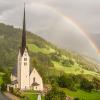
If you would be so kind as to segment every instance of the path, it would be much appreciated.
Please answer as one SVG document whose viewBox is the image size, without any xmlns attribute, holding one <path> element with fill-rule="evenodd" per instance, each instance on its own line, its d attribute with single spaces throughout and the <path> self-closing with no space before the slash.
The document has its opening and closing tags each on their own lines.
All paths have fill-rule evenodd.
<svg viewBox="0 0 100 100">
<path fill-rule="evenodd" d="M 3 93 L 11 100 L 19 100 L 21 99 L 12 94 L 7 92 Z"/>
<path fill-rule="evenodd" d="M 0 92 L 0 100 L 11 100 L 9 99 L 5 96 L 5 95 Z"/>
</svg>

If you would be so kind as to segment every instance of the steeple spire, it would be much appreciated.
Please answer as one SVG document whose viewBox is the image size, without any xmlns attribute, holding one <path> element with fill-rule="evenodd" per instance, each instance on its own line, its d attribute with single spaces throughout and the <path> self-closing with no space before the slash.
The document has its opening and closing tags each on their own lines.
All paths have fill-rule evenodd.
<svg viewBox="0 0 100 100">
<path fill-rule="evenodd" d="M 26 47 L 26 28 L 25 15 L 25 2 L 24 4 L 24 12 L 23 21 L 23 25 L 22 38 L 22 43 L 21 50 L 22 56 Z"/>
</svg>

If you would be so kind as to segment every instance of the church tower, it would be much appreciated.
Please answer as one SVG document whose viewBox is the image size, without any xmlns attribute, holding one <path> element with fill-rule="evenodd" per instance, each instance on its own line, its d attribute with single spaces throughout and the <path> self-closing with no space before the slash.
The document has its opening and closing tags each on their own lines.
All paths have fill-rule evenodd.
<svg viewBox="0 0 100 100">
<path fill-rule="evenodd" d="M 17 69 L 17 73 L 18 87 L 19 88 L 22 90 L 26 90 L 30 89 L 29 82 L 30 68 L 30 58 L 28 53 L 28 49 L 26 45 L 26 29 L 25 14 L 25 6 L 24 4 L 24 9 L 23 24 L 22 39 L 22 43 L 20 49 L 19 48 L 18 60 Z"/>
<path fill-rule="evenodd" d="M 17 61 L 17 66 L 13 68 L 11 75 L 11 84 L 9 84 L 7 85 L 7 89 L 9 92 L 9 87 L 13 87 L 13 89 L 28 90 L 43 91 L 44 87 L 43 89 L 43 82 L 42 77 L 41 77 L 36 69 L 37 68 L 32 68 L 34 69 L 30 71 L 30 57 L 28 51 L 28 49 L 26 45 L 26 24 L 25 20 L 26 22 L 25 17 L 25 4 L 24 6 L 24 10 L 23 23 L 22 38 L 21 47 L 20 47 L 18 56 Z"/>
</svg>

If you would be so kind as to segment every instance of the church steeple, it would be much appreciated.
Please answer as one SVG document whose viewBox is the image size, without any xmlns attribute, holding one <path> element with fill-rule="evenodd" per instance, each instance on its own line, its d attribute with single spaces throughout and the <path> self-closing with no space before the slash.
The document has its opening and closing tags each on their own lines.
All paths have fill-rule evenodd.
<svg viewBox="0 0 100 100">
<path fill-rule="evenodd" d="M 22 56 L 26 47 L 26 28 L 25 15 L 25 3 L 24 5 L 24 10 L 23 23 L 23 27 L 22 36 L 22 40 L 21 51 Z"/>
</svg>

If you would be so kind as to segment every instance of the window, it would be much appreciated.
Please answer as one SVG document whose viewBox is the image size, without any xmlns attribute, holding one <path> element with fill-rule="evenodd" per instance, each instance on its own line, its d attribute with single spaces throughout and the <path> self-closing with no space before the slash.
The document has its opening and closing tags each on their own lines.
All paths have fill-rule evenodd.
<svg viewBox="0 0 100 100">
<path fill-rule="evenodd" d="M 24 61 L 27 61 L 27 58 L 24 58 Z"/>
<path fill-rule="evenodd" d="M 33 79 L 33 82 L 35 82 L 35 76 Z"/>
<path fill-rule="evenodd" d="M 28 65 L 27 64 L 27 62 L 24 62 L 24 66 Z"/>
</svg>

